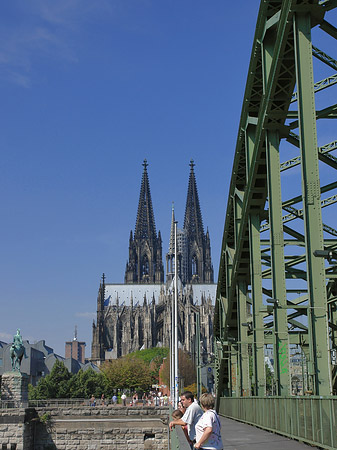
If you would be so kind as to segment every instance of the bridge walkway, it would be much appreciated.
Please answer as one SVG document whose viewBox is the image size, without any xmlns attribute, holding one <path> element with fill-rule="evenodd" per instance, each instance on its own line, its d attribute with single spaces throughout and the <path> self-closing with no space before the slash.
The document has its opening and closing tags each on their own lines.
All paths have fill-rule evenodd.
<svg viewBox="0 0 337 450">
<path fill-rule="evenodd" d="M 221 433 L 224 446 L 224 450 L 302 450 L 314 449 L 318 447 L 313 447 L 306 444 L 280 435 L 269 432 L 253 426 L 220 416 L 221 428 Z M 178 450 L 191 450 L 182 431 L 181 427 L 176 427 L 180 445 Z"/>
</svg>

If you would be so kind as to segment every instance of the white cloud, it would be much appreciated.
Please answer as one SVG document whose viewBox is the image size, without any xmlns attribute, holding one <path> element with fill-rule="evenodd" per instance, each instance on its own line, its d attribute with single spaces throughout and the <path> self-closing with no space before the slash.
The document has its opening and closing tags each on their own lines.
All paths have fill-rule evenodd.
<svg viewBox="0 0 337 450">
<path fill-rule="evenodd" d="M 96 317 L 96 313 L 92 312 L 78 312 L 74 315 L 77 317 L 87 319 L 95 319 Z"/>
<path fill-rule="evenodd" d="M 100 16 L 105 16 L 113 12 L 116 0 L 111 1 L 101 0 L 97 2 L 86 0 L 60 0 L 56 1 L 46 0 L 36 0 L 28 3 L 18 2 L 13 9 L 18 17 L 17 21 L 7 22 L 0 30 L 1 47 L 0 52 L 0 78 L 26 88 L 31 86 L 36 66 L 35 61 L 39 58 L 49 58 L 55 60 L 65 60 L 72 63 L 77 62 L 76 49 L 74 48 L 75 36 L 81 29 L 86 22 Z"/>
<path fill-rule="evenodd" d="M 2 340 L 6 342 L 12 342 L 13 336 L 14 335 L 4 332 L 0 332 L 0 340 Z"/>
<path fill-rule="evenodd" d="M 73 29 L 80 24 L 92 19 L 95 16 L 103 13 L 105 15 L 114 13 L 123 3 L 118 0 L 101 0 L 97 1 L 87 0 L 60 0 L 56 1 L 52 0 L 39 0 L 35 2 L 35 11 L 44 21 L 50 24 L 70 29 Z"/>
<path fill-rule="evenodd" d="M 9 30 L 0 33 L 0 38 L 2 42 L 0 53 L 0 74 L 1 78 L 26 88 L 31 86 L 31 79 L 34 66 L 33 61 L 36 56 L 47 58 L 52 57 L 52 58 L 65 59 L 72 62 L 77 61 L 72 51 L 65 41 L 58 34 L 43 27 L 33 27 L 19 30 Z"/>
<path fill-rule="evenodd" d="M 13 332 L 14 333 L 0 332 L 0 340 L 2 340 L 8 343 L 10 343 L 13 341 L 13 337 L 16 332 L 16 328 Z M 30 343 L 39 341 L 32 335 L 26 335 L 21 329 L 21 333 L 23 340 L 26 340 L 30 342 Z"/>
</svg>

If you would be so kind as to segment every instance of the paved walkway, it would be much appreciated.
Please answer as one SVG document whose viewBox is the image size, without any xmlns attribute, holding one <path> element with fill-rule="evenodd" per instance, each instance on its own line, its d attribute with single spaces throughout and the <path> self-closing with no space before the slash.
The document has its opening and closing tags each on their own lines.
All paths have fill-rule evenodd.
<svg viewBox="0 0 337 450">
<path fill-rule="evenodd" d="M 302 450 L 307 450 L 316 448 L 286 437 L 269 432 L 256 427 L 239 422 L 228 418 L 220 417 L 221 427 L 221 433 L 224 446 L 224 450 Z M 191 450 L 180 427 L 176 427 L 180 445 L 180 450 Z"/>
</svg>

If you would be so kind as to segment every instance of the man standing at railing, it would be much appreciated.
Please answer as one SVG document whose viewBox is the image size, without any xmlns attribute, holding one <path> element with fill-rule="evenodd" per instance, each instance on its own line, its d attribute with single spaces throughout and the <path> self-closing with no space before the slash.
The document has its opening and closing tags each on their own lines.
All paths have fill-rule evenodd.
<svg viewBox="0 0 337 450">
<path fill-rule="evenodd" d="M 194 402 L 194 396 L 191 391 L 186 391 L 181 394 L 181 401 L 183 406 L 186 410 L 182 418 L 171 421 L 169 425 L 171 431 L 176 425 L 185 426 L 187 425 L 188 434 L 189 438 L 189 443 L 192 449 L 195 442 L 196 433 L 195 430 L 195 426 L 199 419 L 203 414 L 203 412 L 198 403 Z"/>
</svg>

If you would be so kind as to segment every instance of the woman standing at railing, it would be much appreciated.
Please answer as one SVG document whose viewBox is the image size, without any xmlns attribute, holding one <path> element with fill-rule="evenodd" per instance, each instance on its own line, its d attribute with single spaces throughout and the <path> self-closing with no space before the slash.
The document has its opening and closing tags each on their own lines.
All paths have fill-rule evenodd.
<svg viewBox="0 0 337 450">
<path fill-rule="evenodd" d="M 201 417 L 197 423 L 195 427 L 196 433 L 196 443 L 194 446 L 195 449 L 202 450 L 223 450 L 223 445 L 221 437 L 221 427 L 219 418 L 214 408 L 215 403 L 214 398 L 211 394 L 202 394 L 200 398 L 200 402 L 201 406 L 205 412 Z"/>
</svg>

